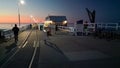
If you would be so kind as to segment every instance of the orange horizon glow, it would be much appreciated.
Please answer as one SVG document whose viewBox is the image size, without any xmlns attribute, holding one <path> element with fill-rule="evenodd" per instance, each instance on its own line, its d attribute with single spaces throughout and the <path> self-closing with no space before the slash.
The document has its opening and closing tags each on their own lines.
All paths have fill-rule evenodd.
<svg viewBox="0 0 120 68">
<path fill-rule="evenodd" d="M 18 17 L 16 16 L 0 16 L 0 23 L 18 23 Z M 21 23 L 36 23 L 28 16 L 21 16 Z M 34 18 L 38 21 L 36 22 L 39 23 L 44 22 L 44 19 L 40 18 L 36 18 L 38 17 Z"/>
</svg>

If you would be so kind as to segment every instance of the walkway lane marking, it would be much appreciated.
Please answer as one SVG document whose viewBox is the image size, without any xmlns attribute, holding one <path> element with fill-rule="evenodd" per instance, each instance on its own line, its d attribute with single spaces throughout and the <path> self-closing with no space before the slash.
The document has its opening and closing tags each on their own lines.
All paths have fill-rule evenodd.
<svg viewBox="0 0 120 68">
<path fill-rule="evenodd" d="M 17 50 L 6 60 L 6 62 L 1 65 L 1 68 L 7 67 L 5 66 L 11 61 L 9 60 L 13 60 L 11 59 L 21 50 L 19 49 L 23 47 L 22 46 L 24 43 L 25 42 L 26 44 L 29 42 L 26 42 L 25 41 L 29 39 L 28 38 L 32 32 L 34 30 L 31 30 L 27 35 L 27 36 L 23 41 L 23 42 L 22 42 L 18 44 L 17 42 L 17 45 L 19 45 Z"/>
<path fill-rule="evenodd" d="M 35 47 L 39 47 L 39 41 L 37 41 L 37 46 Z"/>
<path fill-rule="evenodd" d="M 39 41 L 34 41 L 34 43 L 33 47 L 39 47 Z M 35 45 L 35 43 L 36 43 L 36 44 Z"/>
<path fill-rule="evenodd" d="M 36 54 L 37 48 L 38 47 L 35 47 L 33 55 L 28 68 L 31 68 L 32 66 L 32 64 L 34 60 Z M 34 47 L 37 43 L 38 42 L 34 41 L 34 45 L 33 45 Z"/>
<path fill-rule="evenodd" d="M 24 45 L 21 47 L 23 48 L 27 45 L 28 41 L 26 41 Z"/>
<path fill-rule="evenodd" d="M 35 47 L 36 43 L 36 41 L 34 41 L 33 47 Z"/>
</svg>

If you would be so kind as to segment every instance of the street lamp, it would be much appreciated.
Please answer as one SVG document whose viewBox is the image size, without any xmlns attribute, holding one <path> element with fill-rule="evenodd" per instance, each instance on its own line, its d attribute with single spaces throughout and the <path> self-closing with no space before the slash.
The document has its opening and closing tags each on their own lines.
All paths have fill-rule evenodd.
<svg viewBox="0 0 120 68">
<path fill-rule="evenodd" d="M 39 22 L 33 17 L 35 16 L 30 15 L 31 19 L 36 23 Z"/>
<path fill-rule="evenodd" d="M 20 5 L 24 5 L 25 3 L 25 1 L 24 0 L 20 0 L 18 4 L 18 15 L 19 27 L 20 25 L 21 20 L 19 19 L 21 19 L 20 16 Z"/>
<path fill-rule="evenodd" d="M 25 4 L 25 1 L 24 0 L 20 0 L 20 4 L 23 4 L 21 5 Z"/>
</svg>

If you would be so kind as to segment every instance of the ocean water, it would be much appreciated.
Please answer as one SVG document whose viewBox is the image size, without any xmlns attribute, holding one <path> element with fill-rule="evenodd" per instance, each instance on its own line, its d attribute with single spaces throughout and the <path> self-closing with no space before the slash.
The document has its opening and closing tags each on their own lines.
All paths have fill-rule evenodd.
<svg viewBox="0 0 120 68">
<path fill-rule="evenodd" d="M 14 24 L 0 24 L 0 29 L 12 29 L 14 26 Z M 22 24 L 21 23 L 20 28 L 27 25 L 29 24 Z M 18 23 L 17 26 L 19 27 Z"/>
<path fill-rule="evenodd" d="M 1 36 L 4 36 L 6 38 L 10 38 L 14 36 L 13 33 L 13 31 L 11 29 L 13 28 L 15 24 L 0 24 L 0 28 L 1 34 L 0 32 Z M 20 29 L 20 31 L 26 30 L 27 29 L 29 24 L 21 24 L 20 26 L 17 24 Z"/>
</svg>

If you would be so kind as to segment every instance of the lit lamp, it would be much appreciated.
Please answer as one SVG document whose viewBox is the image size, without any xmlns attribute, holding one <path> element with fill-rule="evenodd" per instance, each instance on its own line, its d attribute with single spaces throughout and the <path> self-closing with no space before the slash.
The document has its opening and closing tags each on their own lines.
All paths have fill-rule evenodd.
<svg viewBox="0 0 120 68">
<path fill-rule="evenodd" d="M 24 5 L 25 3 L 25 1 L 24 0 L 20 0 L 20 2 L 18 4 L 18 15 L 19 25 L 20 27 L 20 21 L 21 23 L 20 16 L 20 5 Z"/>
<path fill-rule="evenodd" d="M 66 25 L 67 23 L 66 19 L 63 23 L 63 25 Z"/>
<path fill-rule="evenodd" d="M 53 24 L 53 21 L 49 21 L 50 24 Z"/>
</svg>

